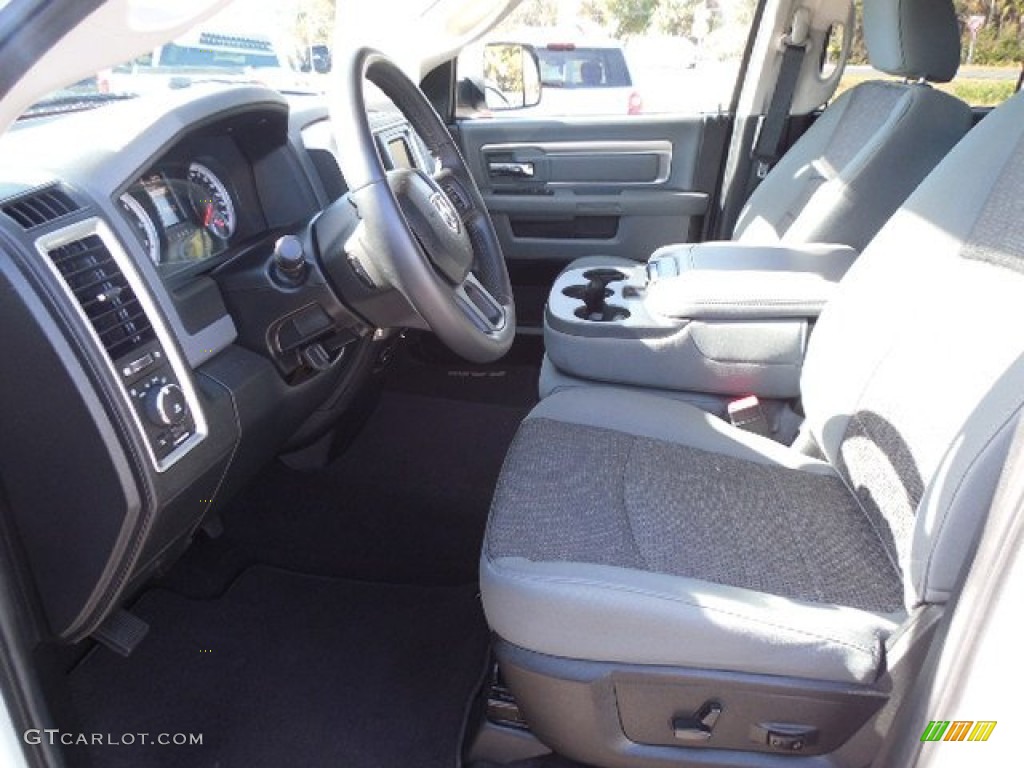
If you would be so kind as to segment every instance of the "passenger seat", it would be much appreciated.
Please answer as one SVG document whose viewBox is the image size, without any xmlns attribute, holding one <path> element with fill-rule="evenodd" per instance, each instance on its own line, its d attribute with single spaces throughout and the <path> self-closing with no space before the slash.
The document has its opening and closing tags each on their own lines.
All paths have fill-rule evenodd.
<svg viewBox="0 0 1024 768">
<path fill-rule="evenodd" d="M 766 243 L 778 241 L 792 243 L 817 242 L 842 243 L 861 251 L 905 199 L 972 126 L 972 112 L 965 102 L 931 87 L 930 82 L 949 82 L 956 74 L 960 60 L 960 32 L 954 6 L 950 0 L 865 0 L 863 10 L 864 39 L 873 68 L 905 79 L 901 82 L 874 80 L 860 84 L 840 96 L 784 156 L 754 192 L 737 220 L 732 240 Z"/>
<path fill-rule="evenodd" d="M 952 80 L 960 63 L 960 34 L 952 0 L 863 0 L 864 39 L 873 68 L 905 79 L 901 82 L 874 80 L 859 84 L 837 98 L 790 149 L 755 190 L 738 217 L 731 240 L 761 244 L 838 243 L 861 251 L 914 189 L 970 129 L 973 115 L 966 103 L 929 85 Z M 635 266 L 636 261 L 626 258 L 594 255 L 575 260 L 568 268 Z"/>
</svg>

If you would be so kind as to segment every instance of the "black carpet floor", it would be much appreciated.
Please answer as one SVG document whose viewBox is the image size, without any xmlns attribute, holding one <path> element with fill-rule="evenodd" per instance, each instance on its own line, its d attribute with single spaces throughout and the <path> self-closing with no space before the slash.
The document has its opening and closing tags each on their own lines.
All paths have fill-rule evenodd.
<svg viewBox="0 0 1024 768">
<path fill-rule="evenodd" d="M 507 447 L 531 402 L 522 374 L 462 378 L 444 363 L 419 356 L 393 367 L 376 408 L 349 446 L 321 470 L 300 472 L 275 461 L 223 513 L 223 533 L 215 538 L 200 536 L 179 562 L 132 609 L 152 626 L 148 636 L 128 660 L 98 647 L 70 674 L 70 698 L 77 731 L 88 733 L 202 733 L 203 746 L 110 746 L 69 749 L 70 765 L 92 768 L 318 768 L 456 768 L 464 712 L 484 672 L 490 643 L 477 592 L 477 562 L 491 496 Z"/>
<path fill-rule="evenodd" d="M 98 647 L 71 675 L 72 696 L 86 733 L 202 733 L 203 746 L 90 746 L 87 763 L 99 768 L 278 768 L 285 766 L 348 768 L 454 768 L 465 706 L 480 679 L 487 656 L 488 638 L 474 587 L 432 587 L 374 584 L 306 576 L 266 567 L 248 568 L 220 599 L 196 601 L 159 589 L 145 595 L 134 610 L 152 625 L 148 636 L 129 660 Z"/>
<path fill-rule="evenodd" d="M 464 584 L 476 581 L 480 547 L 492 494 L 508 446 L 528 408 L 387 392 L 363 429 L 344 453 L 322 470 L 302 473 L 278 463 L 270 465 L 224 512 L 225 534 L 214 540 L 200 539 L 162 583 L 173 590 L 194 597 L 218 595 L 242 569 L 258 562 L 312 574 L 370 581 L 425 584 Z"/>
</svg>

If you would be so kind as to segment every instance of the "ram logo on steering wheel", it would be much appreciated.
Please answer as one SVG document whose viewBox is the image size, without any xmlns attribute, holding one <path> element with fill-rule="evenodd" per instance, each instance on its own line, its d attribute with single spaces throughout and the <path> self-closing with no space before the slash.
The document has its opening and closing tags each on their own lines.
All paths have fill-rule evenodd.
<svg viewBox="0 0 1024 768">
<path fill-rule="evenodd" d="M 452 204 L 445 195 L 440 192 L 435 192 L 430 198 L 430 203 L 439 213 L 442 219 L 452 232 L 458 235 L 461 231 L 461 226 L 459 217 L 457 212 Z"/>
</svg>

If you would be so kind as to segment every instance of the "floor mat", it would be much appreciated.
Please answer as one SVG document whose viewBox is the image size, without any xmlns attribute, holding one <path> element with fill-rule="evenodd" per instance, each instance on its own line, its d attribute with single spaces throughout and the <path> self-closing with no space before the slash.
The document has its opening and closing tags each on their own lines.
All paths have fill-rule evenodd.
<svg viewBox="0 0 1024 768">
<path fill-rule="evenodd" d="M 393 391 L 485 403 L 531 407 L 537 403 L 539 373 L 544 352 L 542 336 L 518 336 L 507 354 L 497 361 L 486 364 L 470 363 L 459 357 L 442 345 L 431 333 L 411 334 L 407 343 L 399 349 L 386 375 L 386 387 Z"/>
<path fill-rule="evenodd" d="M 480 761 L 469 764 L 466 768 L 589 768 L 584 765 L 555 754 L 502 764 L 485 761 Z"/>
<path fill-rule="evenodd" d="M 481 542 L 493 491 L 508 446 L 528 409 L 387 392 L 352 446 L 325 468 L 314 472 L 299 472 L 278 463 L 269 466 L 224 512 L 225 532 L 219 539 L 198 541 L 162 583 L 179 592 L 199 597 L 219 594 L 241 569 L 256 562 L 307 573 L 371 581 L 429 584 L 462 584 L 476 581 Z"/>
<path fill-rule="evenodd" d="M 162 589 L 144 595 L 134 611 L 152 625 L 149 635 L 128 660 L 99 647 L 73 673 L 69 685 L 86 733 L 202 733 L 202 746 L 105 746 L 89 748 L 95 768 L 278 768 L 282 766 L 366 768 L 450 768 L 455 765 L 465 705 L 480 678 L 488 652 L 488 637 L 475 587 L 430 587 L 372 584 L 305 576 L 265 567 L 248 568 L 221 598 L 197 602 Z"/>
</svg>

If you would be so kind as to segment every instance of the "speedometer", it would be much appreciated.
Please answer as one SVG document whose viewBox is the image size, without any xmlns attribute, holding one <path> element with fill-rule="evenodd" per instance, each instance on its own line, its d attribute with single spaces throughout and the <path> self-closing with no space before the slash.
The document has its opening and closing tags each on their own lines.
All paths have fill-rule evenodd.
<svg viewBox="0 0 1024 768">
<path fill-rule="evenodd" d="M 125 193 L 119 198 L 119 202 L 131 223 L 150 260 L 158 266 L 161 259 L 159 236 L 155 224 L 140 202 L 132 194 Z"/>
<path fill-rule="evenodd" d="M 194 161 L 189 167 L 189 197 L 199 219 L 199 224 L 216 237 L 226 241 L 234 234 L 237 220 L 234 205 L 225 185 L 207 166 Z"/>
</svg>

